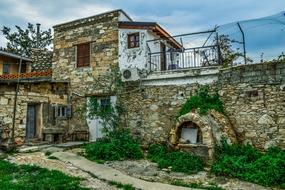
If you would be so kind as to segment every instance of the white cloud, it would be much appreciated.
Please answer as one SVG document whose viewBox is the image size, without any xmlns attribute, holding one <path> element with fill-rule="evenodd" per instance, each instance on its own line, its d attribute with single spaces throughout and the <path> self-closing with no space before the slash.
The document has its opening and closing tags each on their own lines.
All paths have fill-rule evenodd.
<svg viewBox="0 0 285 190">
<path fill-rule="evenodd" d="M 41 9 L 39 5 L 35 4 L 29 2 L 24 0 L 20 1 L 16 0 L 9 0 L 8 2 L 13 10 L 9 12 L 9 17 L 13 17 L 19 19 L 21 19 L 27 22 L 36 23 L 41 23 L 44 27 L 49 28 L 61 22 L 65 22 L 71 20 L 90 16 L 111 10 L 113 9 L 113 7 L 99 3 L 91 3 L 87 4 L 82 2 L 78 3 L 74 3 L 73 6 L 68 7 L 64 7 L 63 11 L 56 7 L 53 7 L 59 11 L 57 15 L 50 15 L 45 13 L 44 9 Z"/>
</svg>

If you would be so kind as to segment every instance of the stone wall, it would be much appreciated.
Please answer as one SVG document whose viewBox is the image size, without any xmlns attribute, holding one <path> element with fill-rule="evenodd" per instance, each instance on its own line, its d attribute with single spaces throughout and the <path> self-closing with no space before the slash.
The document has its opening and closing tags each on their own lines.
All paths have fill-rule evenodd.
<svg viewBox="0 0 285 190">
<path fill-rule="evenodd" d="M 51 69 L 52 67 L 52 58 L 53 54 L 52 51 L 50 51 L 46 49 L 40 50 L 42 49 L 34 49 L 32 53 L 32 57 L 33 63 L 31 63 L 31 72 L 40 71 L 46 71 Z"/>
<path fill-rule="evenodd" d="M 261 64 L 249 65 L 220 70 L 218 80 L 209 85 L 212 91 L 218 91 L 224 103 L 226 112 L 237 134 L 237 139 L 244 143 L 250 143 L 261 149 L 266 149 L 272 145 L 277 145 L 285 148 L 285 63 L 265 63 Z M 199 84 L 192 84 L 155 86 L 157 85 L 140 86 L 134 87 L 129 93 L 122 96 L 122 100 L 128 111 L 128 126 L 132 129 L 133 133 L 141 138 L 143 143 L 147 144 L 157 142 L 165 142 L 169 137 L 171 129 L 175 124 L 178 113 L 181 107 L 192 94 L 199 88 Z"/>
<path fill-rule="evenodd" d="M 33 104 L 37 105 L 37 111 L 42 118 L 37 118 L 37 139 L 43 139 L 43 130 L 50 128 L 60 129 L 65 128 L 65 130 L 68 130 L 67 120 L 63 120 L 59 121 L 54 124 L 50 123 L 50 116 L 49 107 L 52 105 L 67 105 L 67 94 L 62 92 L 64 92 L 66 88 L 66 85 L 62 83 L 57 84 L 45 83 L 41 83 L 37 84 L 21 84 L 18 95 L 16 111 L 15 130 L 15 140 L 16 144 L 20 145 L 24 143 L 26 132 L 27 108 L 28 104 Z M 0 95 L 0 127 L 2 132 L 0 137 L 3 144 L 7 144 L 11 138 L 12 132 L 13 115 L 15 95 L 15 84 L 1 84 Z"/>
<path fill-rule="evenodd" d="M 79 110 L 86 102 L 86 97 L 95 95 L 110 94 L 109 82 L 110 84 L 108 77 L 104 77 L 110 70 L 110 66 L 118 66 L 118 23 L 121 12 L 120 10 L 111 12 L 62 24 L 54 27 L 54 43 L 53 66 L 53 80 L 61 80 L 69 81 L 69 90 L 71 97 L 74 110 Z M 82 43 L 90 43 L 90 66 L 77 68 L 76 57 L 76 45 L 81 44 Z M 85 120 L 80 119 L 78 112 L 75 112 L 71 124 L 75 128 L 87 128 L 87 124 Z"/>
<path fill-rule="evenodd" d="M 259 64 L 243 66 L 221 70 L 219 78 L 220 88 L 220 94 L 225 104 L 226 111 L 228 114 L 239 135 L 239 139 L 244 142 L 249 142 L 261 149 L 266 149 L 273 145 L 278 145 L 285 148 L 285 63 L 265 63 L 263 64 Z"/>
</svg>

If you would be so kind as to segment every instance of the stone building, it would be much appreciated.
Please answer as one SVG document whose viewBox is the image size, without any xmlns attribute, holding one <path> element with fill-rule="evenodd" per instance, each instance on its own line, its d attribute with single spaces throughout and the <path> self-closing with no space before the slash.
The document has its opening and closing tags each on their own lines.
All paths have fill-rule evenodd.
<svg viewBox="0 0 285 190">
<path fill-rule="evenodd" d="M 50 67 L 51 61 L 47 61 L 49 57 L 44 56 L 40 57 L 38 49 L 37 56 L 34 56 L 33 60 L 28 58 L 18 56 L 18 55 L 1 51 L 0 55 L 0 106 L 0 141 L 2 145 L 7 146 L 12 143 L 13 137 L 16 144 L 21 145 L 26 142 L 27 143 L 46 141 L 52 142 L 56 141 L 60 141 L 64 133 L 67 131 L 65 118 L 56 113 L 61 107 L 66 108 L 67 104 L 67 83 L 52 80 L 51 76 L 52 72 Z M 46 61 L 41 62 L 42 58 Z M 13 122 L 14 124 L 14 134 L 13 131 Z M 42 68 L 38 68 L 40 64 Z M 16 97 L 16 91 L 18 92 Z"/>
<path fill-rule="evenodd" d="M 69 87 L 70 100 L 73 107 L 73 116 L 70 121 L 70 127 L 72 131 L 90 131 L 90 140 L 95 140 L 103 136 L 101 132 L 102 126 L 100 118 L 94 119 L 87 118 L 86 121 L 79 110 L 87 104 L 89 98 L 95 97 L 98 101 L 99 106 L 105 106 L 109 104 L 115 104 L 117 100 L 110 78 L 108 77 L 112 71 L 112 67 L 116 67 L 122 70 L 130 68 L 145 70 L 147 66 L 148 55 L 149 51 L 147 45 L 148 40 L 162 38 L 166 39 L 152 47 L 153 51 L 160 51 L 160 45 L 166 51 L 171 48 L 177 49 L 180 48 L 180 44 L 171 38 L 169 34 L 161 27 L 157 23 L 135 22 L 122 10 L 117 10 L 61 24 L 54 26 L 54 44 L 53 67 L 53 80 L 68 81 Z M 166 65 L 162 64 L 165 69 Z"/>
<path fill-rule="evenodd" d="M 221 68 L 218 44 L 193 48 L 179 40 L 171 35 L 159 25 L 153 22 L 134 22 L 122 9 L 68 22 L 54 26 L 54 49 L 52 53 L 34 52 L 32 59 L 23 59 L 23 65 L 27 66 L 26 73 L 13 73 L 0 76 L 0 111 L 1 141 L 7 142 L 11 134 L 13 115 L 13 108 L 17 78 L 21 77 L 17 105 L 15 139 L 18 144 L 22 144 L 24 140 L 35 139 L 51 142 L 73 140 L 96 140 L 102 137 L 102 118 L 87 118 L 88 104 L 92 98 L 96 98 L 100 108 L 116 104 L 119 100 L 126 110 L 127 125 L 135 136 L 142 140 L 143 144 L 147 146 L 151 143 L 171 143 L 177 148 L 193 151 L 206 157 L 211 156 L 214 144 L 218 142 L 222 136 L 228 136 L 232 142 L 250 143 L 263 150 L 275 145 L 285 148 L 285 142 L 285 104 L 285 62 L 279 62 L 237 66 L 228 68 Z M 181 107 L 186 101 L 200 86 L 205 84 L 209 85 L 212 91 L 218 91 L 224 103 L 227 116 L 212 112 L 206 116 L 201 116 L 194 111 L 180 118 L 177 115 Z M 119 95 L 116 91 L 114 80 L 114 70 L 119 72 L 124 83 L 124 92 Z M 16 62 L 20 58 L 14 55 Z M 30 114 L 35 116 L 30 119 Z M 178 140 L 182 138 L 184 143 Z"/>
</svg>

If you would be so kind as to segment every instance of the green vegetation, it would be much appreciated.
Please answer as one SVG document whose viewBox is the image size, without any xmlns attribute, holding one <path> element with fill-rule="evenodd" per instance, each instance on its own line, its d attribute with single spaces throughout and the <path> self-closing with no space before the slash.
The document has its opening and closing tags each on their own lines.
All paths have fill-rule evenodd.
<svg viewBox="0 0 285 190">
<path fill-rule="evenodd" d="M 51 170 L 46 169 L 34 166 L 26 165 L 16 165 L 0 159 L 0 190 L 44 190 L 82 190 L 87 188 L 80 187 L 80 178 L 72 177 L 66 175 L 59 171 Z"/>
<path fill-rule="evenodd" d="M 179 180 L 175 180 L 170 183 L 173 185 L 185 187 L 194 188 L 200 189 L 211 190 L 223 190 L 223 188 L 216 186 L 218 185 L 213 185 L 205 186 L 201 184 L 197 183 L 186 183 L 183 181 Z"/>
<path fill-rule="evenodd" d="M 50 151 L 46 151 L 48 152 L 45 152 L 45 156 L 50 156 L 52 153 Z"/>
<path fill-rule="evenodd" d="M 203 86 L 205 87 L 201 87 L 196 94 L 196 95 L 191 96 L 182 107 L 179 113 L 179 116 L 186 114 L 195 109 L 197 109 L 198 110 L 200 114 L 207 114 L 208 110 L 213 109 L 221 113 L 224 113 L 224 110 L 223 103 L 220 98 L 218 94 L 219 93 L 212 94 L 212 96 L 209 92 L 209 87 L 207 86 Z"/>
<path fill-rule="evenodd" d="M 88 118 L 95 118 L 99 117 L 102 121 L 103 128 L 104 138 L 94 143 L 85 146 L 86 157 L 91 160 L 100 162 L 110 160 L 138 159 L 143 158 L 143 154 L 141 150 L 140 145 L 137 140 L 136 140 L 131 136 L 130 131 L 126 129 L 126 120 L 121 118 L 125 118 L 125 111 L 124 107 L 118 99 L 114 107 L 111 103 L 104 106 L 98 104 L 98 101 L 96 97 L 91 97 L 87 105 L 88 109 L 84 108 L 82 109 L 85 116 L 87 112 Z M 113 91 L 119 94 L 122 90 L 123 86 L 120 73 L 119 68 L 115 67 L 110 67 L 110 73 L 107 75 L 105 80 L 110 81 L 110 84 L 106 86 L 106 84 L 101 84 L 100 81 L 96 82 L 95 86 L 109 89 L 109 91 Z"/>
<path fill-rule="evenodd" d="M 262 153 L 249 145 L 242 145 L 236 144 L 232 145 L 228 145 L 224 139 L 221 145 L 216 147 L 216 161 L 212 166 L 211 170 L 214 174 L 223 176 L 234 177 L 251 182 L 266 186 L 280 186 L 285 189 L 285 151 L 278 148 L 270 148 L 267 153 Z"/>
<path fill-rule="evenodd" d="M 140 147 L 139 143 L 133 138 L 128 130 L 119 129 L 121 130 L 116 130 L 108 133 L 108 135 L 103 139 L 94 143 L 86 145 L 85 150 L 86 148 L 86 157 L 91 160 L 115 160 L 134 159 L 138 159 L 143 158 L 143 154 Z"/>
<path fill-rule="evenodd" d="M 168 152 L 166 147 L 159 145 L 154 144 L 150 146 L 148 154 L 148 158 L 152 161 L 156 162 L 157 163 L 159 168 L 166 168 L 171 167 L 172 171 L 179 172 L 181 172 L 189 174 L 197 173 L 199 171 L 203 170 L 204 164 L 202 159 L 201 158 L 190 153 L 184 152 L 175 151 L 171 152 Z"/>
<path fill-rule="evenodd" d="M 109 181 L 108 184 L 109 184 L 116 187 L 120 189 L 127 190 L 135 190 L 135 188 L 130 184 L 124 184 L 117 182 L 113 181 Z"/>
<path fill-rule="evenodd" d="M 58 158 L 54 156 L 48 156 L 48 159 L 57 160 L 58 160 Z"/>
</svg>

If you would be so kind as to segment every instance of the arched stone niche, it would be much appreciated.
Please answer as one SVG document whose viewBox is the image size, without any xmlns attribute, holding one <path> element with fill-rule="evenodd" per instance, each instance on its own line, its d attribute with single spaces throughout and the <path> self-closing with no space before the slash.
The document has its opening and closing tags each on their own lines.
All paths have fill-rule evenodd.
<svg viewBox="0 0 285 190">
<path fill-rule="evenodd" d="M 201 156 L 207 160 L 212 159 L 214 151 L 214 147 L 216 143 L 220 143 L 221 139 L 223 136 L 228 139 L 229 143 L 236 142 L 236 136 L 231 124 L 225 116 L 211 109 L 207 115 L 200 115 L 199 113 L 193 112 L 183 115 L 179 117 L 176 125 L 171 131 L 170 138 L 170 142 L 174 148 L 184 151 L 192 152 L 197 155 Z"/>
</svg>

